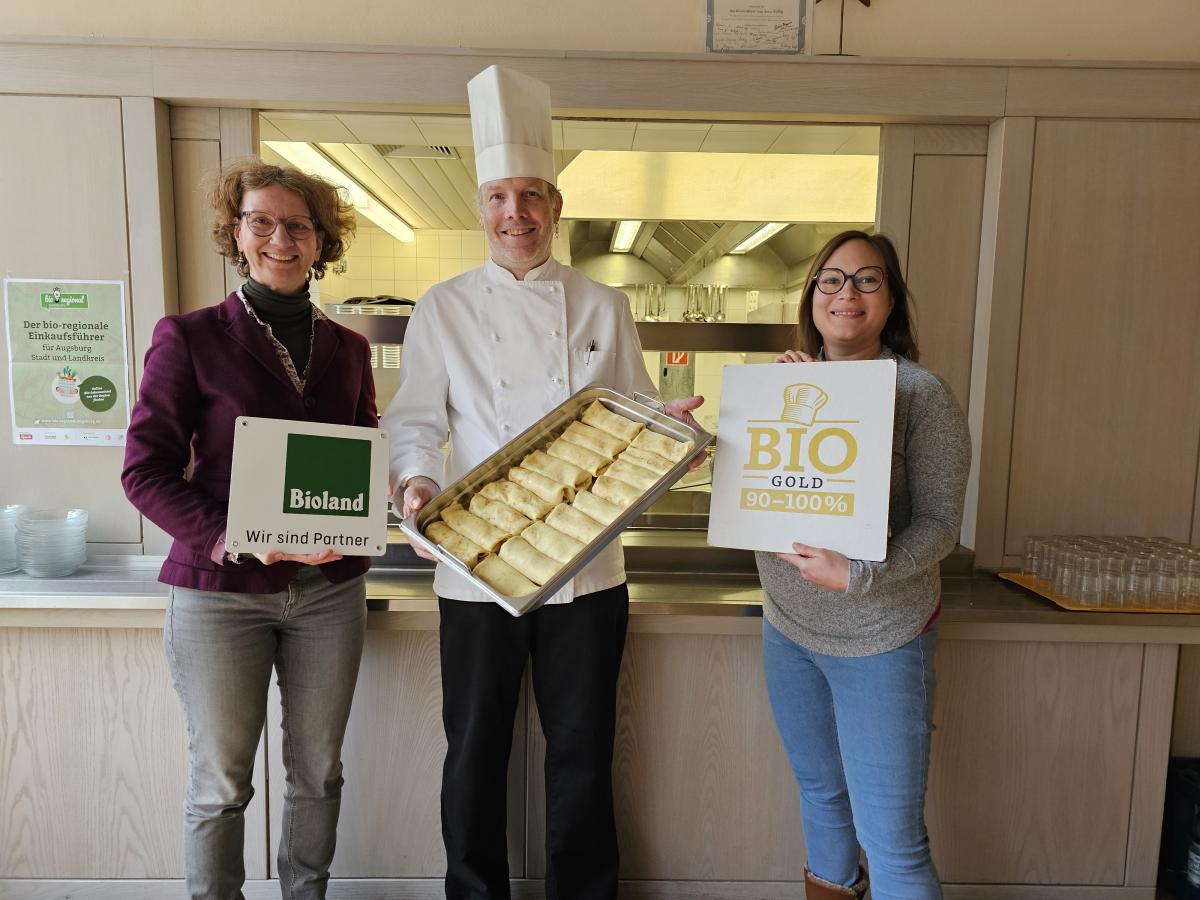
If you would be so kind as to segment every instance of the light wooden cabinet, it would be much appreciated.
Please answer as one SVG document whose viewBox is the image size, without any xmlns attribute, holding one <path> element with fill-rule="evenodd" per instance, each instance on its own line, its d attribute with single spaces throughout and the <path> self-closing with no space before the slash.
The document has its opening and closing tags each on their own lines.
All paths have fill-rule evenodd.
<svg viewBox="0 0 1200 900">
<path fill-rule="evenodd" d="M 1005 547 L 1006 555 L 1020 555 L 1025 535 L 1042 533 L 1153 534 L 1188 540 L 1197 518 L 1195 485 L 1200 444 L 1200 303 L 1196 302 L 1200 252 L 1195 223 L 1200 192 L 1200 122 L 1041 120 L 1037 123 L 1020 336 Z"/>
</svg>

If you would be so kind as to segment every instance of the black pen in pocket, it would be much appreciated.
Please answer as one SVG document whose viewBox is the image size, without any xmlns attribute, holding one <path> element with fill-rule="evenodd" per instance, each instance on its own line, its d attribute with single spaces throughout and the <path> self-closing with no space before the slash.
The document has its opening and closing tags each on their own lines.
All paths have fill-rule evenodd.
<svg viewBox="0 0 1200 900">
<path fill-rule="evenodd" d="M 590 366 L 590 363 L 593 353 L 596 349 L 596 342 L 593 338 L 587 347 L 587 354 L 585 362 L 585 366 Z"/>
</svg>

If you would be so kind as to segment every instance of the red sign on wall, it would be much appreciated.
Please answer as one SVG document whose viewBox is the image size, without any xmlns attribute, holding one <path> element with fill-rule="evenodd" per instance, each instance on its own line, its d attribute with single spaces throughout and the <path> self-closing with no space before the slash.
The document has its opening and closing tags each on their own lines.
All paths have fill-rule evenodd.
<svg viewBox="0 0 1200 900">
<path fill-rule="evenodd" d="M 687 366 L 689 362 L 690 351 L 667 351 L 665 364 L 668 366 Z"/>
</svg>

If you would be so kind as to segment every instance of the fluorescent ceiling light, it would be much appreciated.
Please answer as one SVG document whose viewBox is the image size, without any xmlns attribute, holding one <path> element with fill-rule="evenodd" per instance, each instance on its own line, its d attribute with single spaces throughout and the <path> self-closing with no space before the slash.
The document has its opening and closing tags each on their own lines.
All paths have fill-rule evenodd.
<svg viewBox="0 0 1200 900">
<path fill-rule="evenodd" d="M 616 227 L 610 247 L 611 252 L 618 253 L 625 253 L 629 252 L 643 223 L 638 220 L 623 220 Z"/>
<path fill-rule="evenodd" d="M 345 190 L 349 201 L 355 209 L 401 242 L 410 243 L 415 242 L 415 232 L 408 224 L 343 170 L 332 162 L 309 143 L 266 141 L 266 145 L 301 170 L 317 175 Z"/>
<path fill-rule="evenodd" d="M 757 247 L 788 227 L 792 223 L 768 223 L 753 232 L 735 247 L 728 252 L 733 255 L 739 255 L 744 254 Z"/>
</svg>

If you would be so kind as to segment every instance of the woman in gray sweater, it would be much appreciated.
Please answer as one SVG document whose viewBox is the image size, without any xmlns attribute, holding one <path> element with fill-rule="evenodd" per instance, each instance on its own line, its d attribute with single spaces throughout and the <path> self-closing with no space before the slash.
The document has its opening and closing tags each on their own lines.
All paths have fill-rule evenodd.
<svg viewBox="0 0 1200 900">
<path fill-rule="evenodd" d="M 867 881 L 858 864 L 860 846 L 866 851 L 875 900 L 929 900 L 943 896 L 930 856 L 924 816 L 934 685 L 933 657 L 940 600 L 939 561 L 953 549 L 959 535 L 970 457 L 970 439 L 964 415 L 944 381 L 919 365 L 907 291 L 895 249 L 887 237 L 849 230 L 833 238 L 815 258 L 799 312 L 798 349 L 785 351 L 776 362 L 896 359 L 897 373 L 887 556 L 882 563 L 850 559 L 835 551 L 795 543 L 791 554 L 756 554 L 765 595 L 764 666 L 768 691 L 779 731 L 800 789 L 807 858 L 806 889 L 809 900 L 863 897 Z"/>
</svg>

